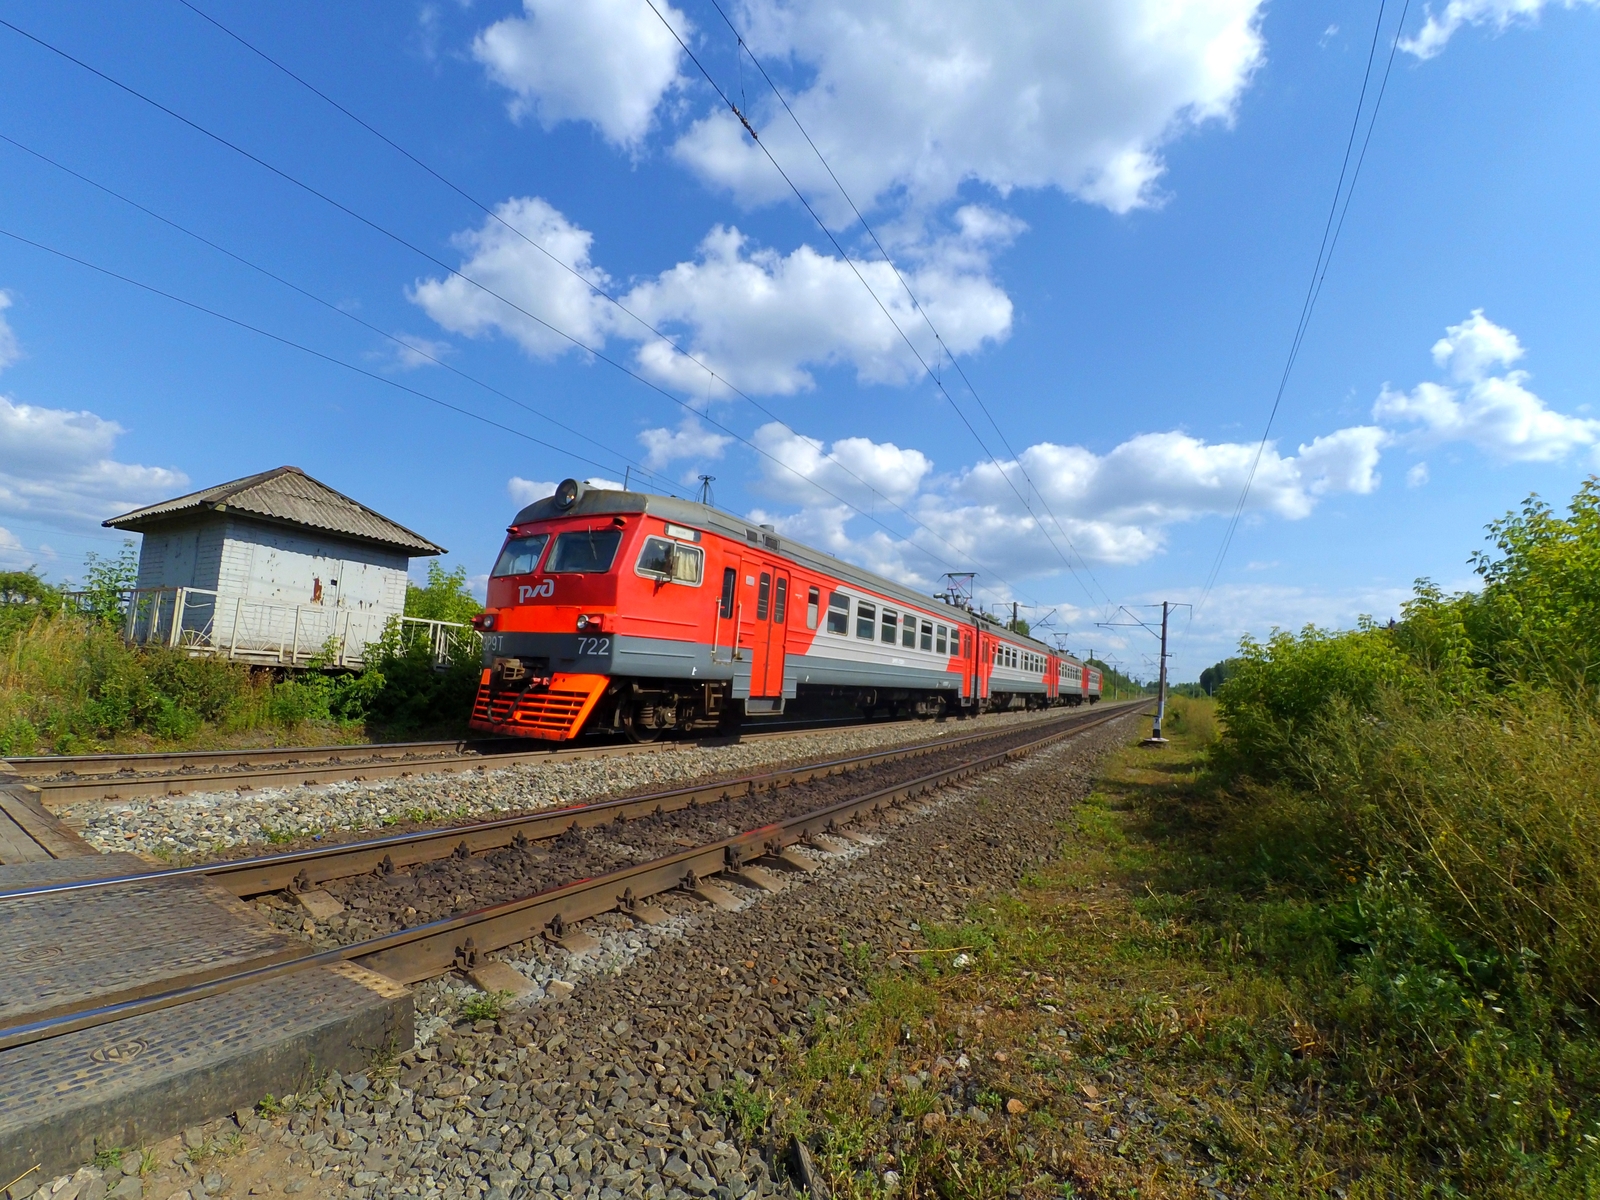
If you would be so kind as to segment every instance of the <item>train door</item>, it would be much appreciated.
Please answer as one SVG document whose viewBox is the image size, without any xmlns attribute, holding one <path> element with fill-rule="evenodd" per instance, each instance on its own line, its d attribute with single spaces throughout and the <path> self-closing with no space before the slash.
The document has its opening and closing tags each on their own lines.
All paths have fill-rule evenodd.
<svg viewBox="0 0 1600 1200">
<path fill-rule="evenodd" d="M 784 656 L 783 625 L 786 620 L 788 575 L 759 560 L 747 558 L 742 563 L 745 599 L 740 632 L 740 644 L 749 648 L 750 657 L 750 696 L 758 698 L 781 697 Z"/>
</svg>

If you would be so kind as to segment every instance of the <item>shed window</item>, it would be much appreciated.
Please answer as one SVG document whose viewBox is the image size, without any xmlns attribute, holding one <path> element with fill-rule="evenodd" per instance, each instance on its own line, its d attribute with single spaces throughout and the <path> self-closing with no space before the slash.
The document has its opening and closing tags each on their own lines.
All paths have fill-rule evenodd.
<svg viewBox="0 0 1600 1200">
<path fill-rule="evenodd" d="M 881 641 L 891 645 L 895 644 L 897 640 L 897 614 L 889 610 L 884 610 L 882 614 L 881 635 Z"/>
<path fill-rule="evenodd" d="M 777 624 L 784 624 L 786 615 L 787 587 L 787 577 L 779 576 L 776 581 L 773 617 L 773 622 Z"/>
<path fill-rule="evenodd" d="M 818 627 L 820 596 L 820 590 L 816 587 L 809 587 L 807 597 L 806 627 L 810 630 L 814 630 Z"/>
<path fill-rule="evenodd" d="M 619 528 L 568 531 L 557 536 L 546 570 L 550 573 L 602 573 L 610 571 L 623 533 Z"/>
<path fill-rule="evenodd" d="M 682 584 L 698 585 L 702 579 L 703 551 L 698 547 L 682 544 L 659 537 L 649 537 L 645 541 L 634 569 L 639 575 Z"/>
<path fill-rule="evenodd" d="M 858 602 L 857 612 L 856 637 L 871 641 L 875 638 L 876 610 L 874 605 L 866 602 Z"/>
<path fill-rule="evenodd" d="M 759 578 L 756 615 L 756 621 L 764 621 L 768 619 L 771 585 L 771 575 L 767 572 L 762 572 Z"/>
<path fill-rule="evenodd" d="M 934 647 L 933 640 L 933 626 L 931 622 L 924 621 L 921 623 L 920 644 L 920 648 L 924 651 L 932 651 Z"/>
<path fill-rule="evenodd" d="M 549 539 L 549 534 L 541 533 L 529 536 L 512 538 L 507 541 L 492 571 L 493 577 L 500 577 L 529 574 L 536 569 L 540 556 Z"/>
<path fill-rule="evenodd" d="M 830 592 L 827 620 L 827 632 L 843 635 L 848 635 L 850 611 L 850 598 L 841 592 Z"/>
<path fill-rule="evenodd" d="M 725 619 L 732 618 L 734 611 L 735 596 L 737 581 L 737 570 L 732 567 L 726 567 L 723 572 L 722 587 L 720 599 L 720 616 Z"/>
</svg>

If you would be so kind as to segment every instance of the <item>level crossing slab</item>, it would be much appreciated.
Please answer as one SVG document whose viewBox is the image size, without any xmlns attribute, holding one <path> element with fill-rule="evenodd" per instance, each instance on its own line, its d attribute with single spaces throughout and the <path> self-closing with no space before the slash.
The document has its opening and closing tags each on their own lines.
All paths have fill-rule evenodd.
<svg viewBox="0 0 1600 1200">
<path fill-rule="evenodd" d="M 92 1157 L 97 1147 L 149 1145 L 188 1126 L 258 1102 L 264 1095 L 301 1091 L 314 1070 L 353 1070 L 412 1045 L 414 1012 L 408 988 L 349 962 L 289 969 L 312 948 L 274 929 L 245 904 L 215 885 L 193 878 L 132 878 L 98 887 L 0 898 L 0 1031 L 210 982 L 224 991 L 0 1050 L 0 1181 L 38 1166 L 47 1176 L 71 1169 Z M 0 891 L 148 872 L 151 865 L 132 855 L 106 855 L 0 865 Z M 281 968 L 268 976 L 230 987 L 227 975 L 275 964 Z"/>
</svg>

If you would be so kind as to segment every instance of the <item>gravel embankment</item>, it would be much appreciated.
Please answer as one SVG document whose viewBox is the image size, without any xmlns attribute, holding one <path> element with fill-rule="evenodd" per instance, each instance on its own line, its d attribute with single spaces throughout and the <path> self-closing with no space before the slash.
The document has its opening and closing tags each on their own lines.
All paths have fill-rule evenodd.
<svg viewBox="0 0 1600 1200">
<path fill-rule="evenodd" d="M 256 846 L 331 832 L 369 831 L 393 824 L 470 818 L 589 801 L 608 796 L 685 785 L 703 779 L 743 774 L 779 766 L 1057 717 L 1063 709 L 996 714 L 970 720 L 858 726 L 718 747 L 663 745 L 659 751 L 612 758 L 530 764 L 483 772 L 421 774 L 397 779 L 239 792 L 234 790 L 108 802 L 86 802 L 63 809 L 63 818 L 101 851 L 126 850 L 186 860 L 242 846 Z"/>
<path fill-rule="evenodd" d="M 741 1144 L 729 1120 L 710 1111 L 719 1088 L 761 1084 L 781 1053 L 780 1039 L 865 998 L 841 943 L 870 944 L 877 959 L 920 943 L 919 921 L 953 919 L 979 895 L 1007 888 L 1055 849 L 1061 821 L 1092 785 L 1096 762 L 1128 736 L 1130 717 L 1078 735 L 885 818 L 867 831 L 870 843 L 833 857 L 774 896 L 741 889 L 740 911 L 716 911 L 674 894 L 660 900 L 673 916 L 666 925 L 640 929 L 616 915 L 585 923 L 602 947 L 577 959 L 535 942 L 498 955 L 539 985 L 533 996 L 491 1020 L 464 1022 L 458 1005 L 476 990 L 450 977 L 417 987 L 418 1041 L 391 1069 L 328 1079 L 287 1114 L 268 1120 L 246 1113 L 191 1132 L 197 1140 L 234 1143 L 238 1177 L 257 1157 L 280 1164 L 272 1180 L 279 1190 L 363 1200 L 549 1200 L 569 1196 L 590 1200 L 738 1200 L 794 1192 L 769 1148 Z M 204 1179 L 178 1155 L 143 1188 L 144 1200 L 238 1200 L 274 1189 L 231 1182 L 228 1162 Z M 962 1057 L 950 1094 L 976 1086 Z M 12 1200 L 31 1193 L 30 1180 L 13 1189 Z M 141 1200 L 136 1186 L 117 1200 Z M 962 1104 L 949 1098 L 953 1120 Z"/>
</svg>

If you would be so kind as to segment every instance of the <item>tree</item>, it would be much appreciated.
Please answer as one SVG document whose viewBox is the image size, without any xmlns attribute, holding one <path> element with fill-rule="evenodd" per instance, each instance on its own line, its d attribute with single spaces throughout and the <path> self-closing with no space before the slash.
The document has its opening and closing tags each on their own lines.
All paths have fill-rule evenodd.
<svg viewBox="0 0 1600 1200">
<path fill-rule="evenodd" d="M 426 587 L 408 583 L 405 605 L 405 616 L 467 624 L 473 616 L 482 611 L 482 606 L 467 590 L 467 575 L 464 566 L 448 572 L 436 561 L 428 563 L 428 579 Z"/>
<path fill-rule="evenodd" d="M 103 557 L 93 551 L 86 553 L 82 608 L 87 614 L 99 621 L 113 623 L 121 621 L 125 615 L 124 596 L 138 586 L 138 559 L 132 540 L 127 540 L 115 557 Z"/>
</svg>

